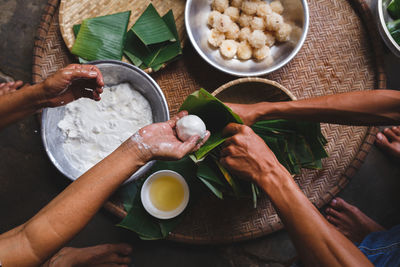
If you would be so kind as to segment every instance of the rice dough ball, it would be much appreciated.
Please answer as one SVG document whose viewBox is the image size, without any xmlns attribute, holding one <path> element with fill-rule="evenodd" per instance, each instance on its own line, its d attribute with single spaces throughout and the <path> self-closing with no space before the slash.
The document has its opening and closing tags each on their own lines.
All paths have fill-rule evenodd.
<svg viewBox="0 0 400 267">
<path fill-rule="evenodd" d="M 246 14 L 242 13 L 240 16 L 238 21 L 240 26 L 243 27 L 249 27 L 250 25 L 250 23 L 253 17 Z"/>
<path fill-rule="evenodd" d="M 280 14 L 273 12 L 271 14 L 266 17 L 266 28 L 271 31 L 275 31 L 279 30 L 279 29 L 282 25 L 284 23 L 283 18 Z"/>
<path fill-rule="evenodd" d="M 249 38 L 251 33 L 251 29 L 248 27 L 243 27 L 240 31 L 239 36 L 239 40 L 242 41 L 248 41 Z"/>
<path fill-rule="evenodd" d="M 179 139 L 184 142 L 191 138 L 191 137 L 196 135 L 200 136 L 201 139 L 205 137 L 206 133 L 206 127 L 203 121 L 198 116 L 194 115 L 187 115 L 178 120 L 176 124 L 176 128 L 177 134 Z"/>
<path fill-rule="evenodd" d="M 234 7 L 231 6 L 226 9 L 225 8 L 224 14 L 230 17 L 233 22 L 237 22 L 240 16 L 240 13 L 238 8 Z"/>
<path fill-rule="evenodd" d="M 253 17 L 253 18 L 250 23 L 251 28 L 254 30 L 262 30 L 262 32 L 265 28 L 265 22 L 263 18 L 259 17 Z"/>
<path fill-rule="evenodd" d="M 250 45 L 249 45 L 247 41 L 243 41 L 238 45 L 237 52 L 237 57 L 241 60 L 247 60 L 251 58 L 252 56 L 252 49 Z"/>
<path fill-rule="evenodd" d="M 265 58 L 270 56 L 270 48 L 267 46 L 262 46 L 264 47 L 254 49 L 253 52 L 253 56 L 256 60 L 260 61 L 264 59 Z"/>
<path fill-rule="evenodd" d="M 268 15 L 272 13 L 272 9 L 271 9 L 270 5 L 267 5 L 269 4 L 265 2 L 261 2 L 261 4 L 260 2 L 258 6 L 257 13 L 256 11 L 257 16 L 265 18 Z"/>
<path fill-rule="evenodd" d="M 230 3 L 230 5 L 234 7 L 241 8 L 242 2 L 244 0 L 231 0 Z"/>
<path fill-rule="evenodd" d="M 228 59 L 232 59 L 236 54 L 237 50 L 237 42 L 233 40 L 224 40 L 220 46 L 220 52 L 222 56 Z"/>
<path fill-rule="evenodd" d="M 212 4 L 211 5 L 213 10 L 216 10 L 222 13 L 224 12 L 227 7 L 228 9 L 229 3 L 229 1 L 227 0 L 213 0 Z"/>
<path fill-rule="evenodd" d="M 284 8 L 281 3 L 280 1 L 274 1 L 270 3 L 270 6 L 273 12 L 277 12 L 275 13 L 282 14 L 284 9 Z"/>
<path fill-rule="evenodd" d="M 215 29 L 212 29 L 209 36 L 208 40 L 209 44 L 216 48 L 218 48 L 225 39 L 225 34 Z"/>
<path fill-rule="evenodd" d="M 242 12 L 246 13 L 248 15 L 252 15 L 256 14 L 259 3 L 258 1 L 243 1 L 241 6 Z"/>
<path fill-rule="evenodd" d="M 232 23 L 227 32 L 225 32 L 225 36 L 227 40 L 228 39 L 234 40 L 238 39 L 240 31 L 240 29 L 238 25 L 236 23 Z"/>
<path fill-rule="evenodd" d="M 269 31 L 265 32 L 266 40 L 266 44 L 267 46 L 272 47 L 275 43 L 275 37 L 272 32 L 267 32 Z"/>
<path fill-rule="evenodd" d="M 213 10 L 215 11 L 212 11 L 209 15 L 208 20 L 208 24 L 210 27 L 214 27 L 215 23 L 215 21 L 219 21 L 218 20 L 222 14 L 220 12 Z"/>
<path fill-rule="evenodd" d="M 291 25 L 287 24 L 288 23 L 283 23 L 281 27 L 278 30 L 275 35 L 277 40 L 280 42 L 284 42 L 289 40 L 292 29 Z"/>
<path fill-rule="evenodd" d="M 226 33 L 224 32 L 227 32 L 229 30 L 233 22 L 232 21 L 229 16 L 223 14 L 217 18 L 216 19 L 214 25 L 214 26 L 218 31 Z"/>
<path fill-rule="evenodd" d="M 255 48 L 262 48 L 266 43 L 266 36 L 263 31 L 259 30 L 254 30 L 250 35 L 248 40 L 250 45 Z"/>
</svg>

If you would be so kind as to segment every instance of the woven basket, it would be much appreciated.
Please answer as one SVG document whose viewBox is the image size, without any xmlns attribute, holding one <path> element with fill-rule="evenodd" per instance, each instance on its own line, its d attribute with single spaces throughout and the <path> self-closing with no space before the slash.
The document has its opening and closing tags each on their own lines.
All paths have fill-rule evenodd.
<svg viewBox="0 0 400 267">
<path fill-rule="evenodd" d="M 381 42 L 374 24 L 374 20 L 364 0 L 313 0 L 309 2 L 310 14 L 310 27 L 307 39 L 297 56 L 286 66 L 266 77 L 289 89 L 297 99 L 301 99 L 323 95 L 362 90 L 381 89 L 386 88 L 386 78 L 383 71 Z M 202 200 L 188 211 L 182 223 L 170 234 L 169 239 L 189 243 L 222 243 L 250 239 L 274 232 L 284 227 L 266 196 L 260 200 L 257 209 L 252 209 L 250 203 L 232 199 L 221 201 L 210 194 L 203 196 Z M 345 126 L 322 124 L 322 130 L 329 142 L 326 148 L 330 156 L 323 161 L 323 170 L 316 171 L 306 170 L 294 178 L 304 193 L 317 207 L 321 207 L 343 188 L 360 167 L 375 139 L 377 128 Z M 212 68 L 199 57 L 191 46 L 185 46 L 184 56 L 179 60 L 170 64 L 163 70 L 152 75 L 164 92 L 172 115 L 174 115 L 187 95 L 202 87 L 211 91 L 232 80 L 232 77 L 219 72 Z M 50 0 L 40 24 L 35 42 L 33 65 L 33 81 L 37 83 L 74 60 L 64 42 L 59 29 L 58 14 L 59 0 Z M 122 218 L 127 214 L 122 206 L 117 192 L 106 205 L 111 212 Z"/>
</svg>

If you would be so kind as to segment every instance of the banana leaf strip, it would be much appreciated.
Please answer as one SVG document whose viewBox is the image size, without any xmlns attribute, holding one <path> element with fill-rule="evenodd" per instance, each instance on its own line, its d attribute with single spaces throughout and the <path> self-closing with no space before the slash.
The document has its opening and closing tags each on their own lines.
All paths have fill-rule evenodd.
<svg viewBox="0 0 400 267">
<path fill-rule="evenodd" d="M 120 60 L 122 59 L 124 43 L 125 43 L 126 33 L 130 15 L 130 11 L 110 15 L 93 18 L 85 19 L 82 23 L 79 30 L 78 26 L 74 27 L 74 32 L 79 31 L 71 51 L 75 55 L 89 61 L 93 60 L 108 59 Z"/>
</svg>

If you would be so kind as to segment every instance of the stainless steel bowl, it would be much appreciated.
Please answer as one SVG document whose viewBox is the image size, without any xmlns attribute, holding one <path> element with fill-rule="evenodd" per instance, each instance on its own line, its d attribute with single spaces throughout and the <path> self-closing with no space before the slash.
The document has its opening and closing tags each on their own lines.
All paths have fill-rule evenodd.
<svg viewBox="0 0 400 267">
<path fill-rule="evenodd" d="M 296 26 L 292 32 L 290 41 L 273 46 L 271 51 L 274 61 L 271 63 L 266 60 L 258 62 L 253 60 L 241 61 L 237 59 L 228 60 L 223 58 L 217 49 L 211 48 L 207 41 L 210 30 L 207 25 L 208 16 L 211 10 L 211 6 L 212 0 L 187 0 L 185 12 L 185 23 L 188 36 L 196 50 L 203 59 L 216 68 L 231 75 L 240 76 L 258 76 L 270 73 L 282 67 L 290 61 L 298 53 L 304 42 L 308 31 L 309 21 L 309 15 L 308 6 L 306 0 L 281 0 L 284 7 L 284 12 L 283 16 L 289 21 L 293 21 Z"/>
<path fill-rule="evenodd" d="M 387 11 L 387 7 L 389 4 L 391 0 L 378 0 L 376 9 L 377 17 L 378 28 L 382 38 L 386 44 L 393 54 L 394 54 L 398 57 L 400 57 L 400 47 L 397 43 L 393 38 L 389 32 L 386 25 L 389 22 L 394 20 L 390 17 L 390 16 Z"/>
<path fill-rule="evenodd" d="M 104 61 L 95 61 L 87 63 L 97 66 L 103 74 L 104 80 L 106 85 L 110 86 L 122 83 L 128 82 L 148 100 L 152 109 L 154 122 L 161 122 L 169 119 L 169 112 L 166 100 L 162 91 L 155 81 L 147 74 L 137 67 L 119 61 L 109 60 Z M 51 161 L 59 171 L 73 181 L 83 174 L 73 167 L 65 156 L 62 144 L 65 138 L 58 126 L 59 121 L 63 119 L 65 111 L 65 106 L 54 108 L 47 108 L 43 110 L 41 134 L 45 149 Z M 128 179 L 125 184 L 138 178 L 148 171 L 155 162 L 153 161 L 143 166 Z"/>
</svg>

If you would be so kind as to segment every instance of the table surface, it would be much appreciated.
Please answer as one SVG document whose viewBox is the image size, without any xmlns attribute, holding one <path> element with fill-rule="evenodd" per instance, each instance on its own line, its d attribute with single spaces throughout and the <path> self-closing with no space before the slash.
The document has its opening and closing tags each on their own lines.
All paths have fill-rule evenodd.
<svg viewBox="0 0 400 267">
<path fill-rule="evenodd" d="M 295 256 L 296 252 L 286 232 L 282 231 L 256 240 L 223 246 L 189 246 L 166 241 L 145 242 L 140 240 L 131 232 L 115 227 L 116 218 L 105 211 L 100 211 L 82 232 L 71 241 L 69 245 L 81 247 L 106 243 L 127 242 L 133 245 L 135 266 L 203 266 L 207 264 L 214 266 L 283 266 Z M 0 234 L 26 221 L 67 186 L 69 182 L 50 163 L 43 149 L 40 137 L 40 127 L 36 117 L 32 116 L 7 128 L 0 132 L 0 213 L 3 217 L 0 221 Z M 363 166 L 349 184 L 339 195 L 362 210 L 368 215 L 387 227 L 400 223 L 400 196 L 398 192 L 400 185 L 400 169 L 394 161 L 374 147 L 369 154 Z M 33 41 L 43 8 L 47 0 L 22 1 L 18 0 L 0 0 L 0 71 L 8 74 L 16 79 L 21 79 L 27 82 L 31 81 L 31 72 Z M 384 62 L 388 80 L 387 87 L 393 89 L 400 89 L 400 78 L 397 74 L 400 63 L 400 59 L 396 58 L 385 48 Z M 375 1 L 368 1 L 373 11 Z"/>
</svg>

